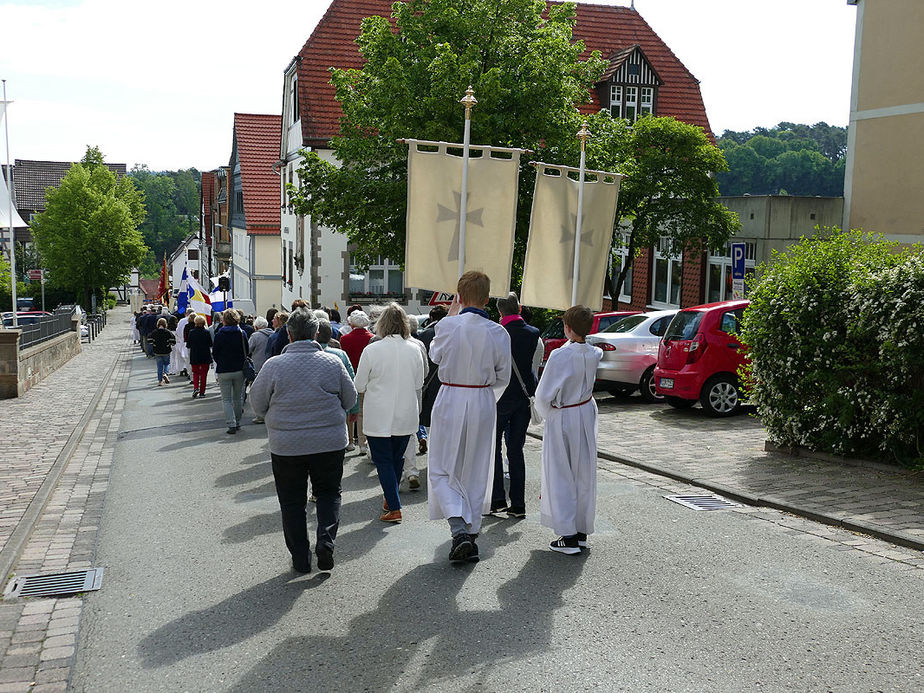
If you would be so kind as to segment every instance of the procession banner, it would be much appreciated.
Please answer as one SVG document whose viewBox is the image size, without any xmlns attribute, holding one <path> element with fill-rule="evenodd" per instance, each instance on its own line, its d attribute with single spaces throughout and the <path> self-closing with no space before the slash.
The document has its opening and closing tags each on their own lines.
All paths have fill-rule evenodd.
<svg viewBox="0 0 924 693">
<path fill-rule="evenodd" d="M 405 266 L 405 282 L 407 286 L 454 294 L 457 288 L 459 252 L 459 226 L 461 210 L 462 145 L 414 140 L 404 140 L 409 145 L 407 227 Z M 470 145 L 465 256 L 465 270 L 480 270 L 491 278 L 491 296 L 507 296 L 510 284 L 516 214 L 520 154 L 526 150 Z"/>
<path fill-rule="evenodd" d="M 567 174 L 578 174 L 577 168 L 538 163 L 520 302 L 525 305 L 565 310 L 571 306 L 579 183 Z M 598 312 L 602 307 L 603 289 L 610 253 L 621 175 L 598 171 L 586 171 L 585 175 L 578 289 L 578 302 Z"/>
</svg>

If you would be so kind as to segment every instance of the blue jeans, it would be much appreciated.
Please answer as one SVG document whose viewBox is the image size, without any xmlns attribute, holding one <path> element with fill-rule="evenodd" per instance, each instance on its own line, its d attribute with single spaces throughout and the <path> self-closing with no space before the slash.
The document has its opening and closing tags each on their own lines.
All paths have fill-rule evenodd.
<svg viewBox="0 0 924 693">
<path fill-rule="evenodd" d="M 398 489 L 404 466 L 404 454 L 409 441 L 410 435 L 402 436 L 380 437 L 366 436 L 373 462 L 377 468 L 380 484 L 383 490 L 389 511 L 399 510 L 401 506 Z"/>
<path fill-rule="evenodd" d="M 239 426 L 243 413 L 244 376 L 242 371 L 220 373 L 216 374 L 220 390 L 227 428 L 234 428 Z"/>
<path fill-rule="evenodd" d="M 156 355 L 156 362 L 158 378 L 158 382 L 162 381 L 164 376 L 168 370 L 170 362 L 170 354 L 165 355 Z"/>
</svg>

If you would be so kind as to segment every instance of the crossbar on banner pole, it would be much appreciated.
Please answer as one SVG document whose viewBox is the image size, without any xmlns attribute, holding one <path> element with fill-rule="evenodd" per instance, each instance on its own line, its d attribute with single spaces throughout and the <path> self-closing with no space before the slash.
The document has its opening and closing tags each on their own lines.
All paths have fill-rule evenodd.
<svg viewBox="0 0 924 693">
<path fill-rule="evenodd" d="M 573 276 L 571 306 L 577 305 L 580 259 L 584 191 L 586 155 L 586 143 L 590 136 L 589 123 L 585 120 L 577 136 L 580 140 L 581 152 L 580 157 L 578 201 L 575 236 L 575 245 L 573 263 Z"/>
</svg>

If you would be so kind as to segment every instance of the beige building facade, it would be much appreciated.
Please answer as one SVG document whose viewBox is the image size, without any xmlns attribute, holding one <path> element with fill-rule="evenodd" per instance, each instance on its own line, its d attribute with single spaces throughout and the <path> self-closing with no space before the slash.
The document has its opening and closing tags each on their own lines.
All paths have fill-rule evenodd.
<svg viewBox="0 0 924 693">
<path fill-rule="evenodd" d="M 848 0 L 857 10 L 857 19 L 845 186 L 844 227 L 880 232 L 890 239 L 908 243 L 924 241 L 924 197 L 921 193 L 924 176 L 924 9 L 923 0 Z"/>
</svg>

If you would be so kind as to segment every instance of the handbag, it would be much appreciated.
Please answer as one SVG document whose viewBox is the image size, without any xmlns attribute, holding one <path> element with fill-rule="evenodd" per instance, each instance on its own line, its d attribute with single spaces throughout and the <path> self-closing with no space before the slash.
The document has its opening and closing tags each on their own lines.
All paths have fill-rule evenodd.
<svg viewBox="0 0 924 693">
<path fill-rule="evenodd" d="M 256 377 L 256 372 L 254 364 L 249 355 L 249 348 L 244 331 L 240 327 L 239 329 L 244 347 L 244 354 L 245 358 L 243 368 L 244 382 L 247 384 L 252 383 Z"/>
<path fill-rule="evenodd" d="M 511 359 L 511 363 L 513 371 L 521 387 L 529 402 L 530 412 L 530 422 L 533 426 L 542 423 L 543 419 L 535 407 L 534 397 L 529 395 L 528 391 L 516 365 L 515 360 Z"/>
</svg>

